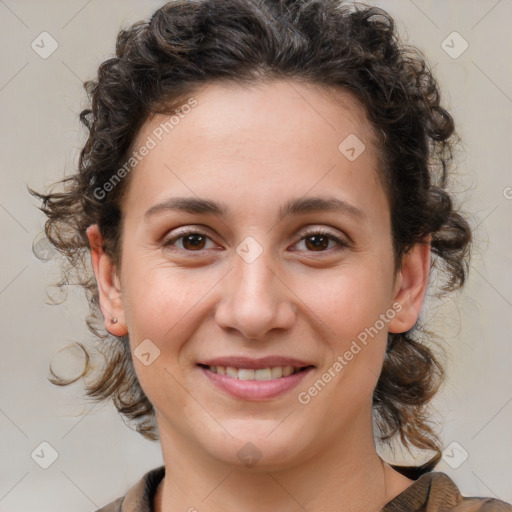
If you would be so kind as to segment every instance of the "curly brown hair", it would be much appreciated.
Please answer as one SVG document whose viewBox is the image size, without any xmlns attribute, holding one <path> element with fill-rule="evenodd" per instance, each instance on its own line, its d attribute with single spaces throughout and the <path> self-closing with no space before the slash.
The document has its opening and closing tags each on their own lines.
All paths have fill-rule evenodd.
<svg viewBox="0 0 512 512">
<path fill-rule="evenodd" d="M 226 81 L 250 85 L 276 79 L 291 79 L 349 91 L 359 100 L 378 136 L 381 161 L 380 175 L 390 203 L 393 246 L 397 270 L 404 254 L 431 234 L 432 270 L 446 278 L 437 289 L 437 297 L 462 287 L 468 272 L 471 232 L 467 221 L 456 209 L 446 185 L 456 139 L 452 117 L 440 104 L 440 89 L 421 51 L 400 41 L 391 15 L 378 8 L 361 5 L 344 5 L 336 0 L 175 0 L 158 9 L 148 21 L 138 22 L 118 33 L 115 56 L 100 64 L 97 78 L 84 83 L 91 105 L 80 113 L 80 120 L 88 131 L 88 138 L 80 154 L 78 172 L 58 182 L 64 189 L 58 192 L 41 193 L 28 189 L 43 202 L 39 208 L 49 217 L 44 227 L 48 239 L 65 258 L 59 287 L 77 283 L 84 288 L 91 310 L 85 322 L 100 342 L 97 347 L 106 359 L 98 377 L 89 383 L 85 382 L 87 396 L 99 401 L 112 398 L 119 413 L 136 424 L 136 430 L 149 439 L 159 439 L 152 405 L 142 390 L 135 373 L 127 336 L 117 338 L 106 331 L 99 307 L 98 289 L 89 262 L 88 225 L 98 224 L 106 252 L 119 268 L 121 259 L 121 201 L 130 181 L 129 175 L 100 200 L 97 193 L 127 161 L 137 132 L 152 113 L 172 113 L 180 103 L 210 82 Z M 434 336 L 417 322 L 413 329 L 399 334 L 389 334 L 387 352 L 372 402 L 380 440 L 388 444 L 397 437 L 408 450 L 413 446 L 437 453 L 425 466 L 434 467 L 441 455 L 439 440 L 425 409 L 444 379 L 444 369 L 432 345 Z M 66 380 L 57 377 L 50 366 L 52 384 L 66 385 L 92 373 L 88 348 L 77 342 L 87 357 L 84 371 L 76 379 Z"/>
</svg>

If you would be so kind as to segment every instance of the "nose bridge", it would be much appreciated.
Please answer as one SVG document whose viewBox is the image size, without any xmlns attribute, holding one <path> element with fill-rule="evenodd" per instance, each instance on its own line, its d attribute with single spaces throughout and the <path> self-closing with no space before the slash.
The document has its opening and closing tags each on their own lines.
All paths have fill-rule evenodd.
<svg viewBox="0 0 512 512">
<path fill-rule="evenodd" d="M 274 287 L 274 282 L 276 279 L 274 267 L 276 266 L 272 259 L 272 251 L 270 245 L 270 238 L 262 233 L 256 237 L 250 235 L 245 237 L 236 248 L 236 254 L 233 254 L 234 274 L 235 281 L 233 289 L 233 295 L 238 296 L 239 301 L 250 301 L 259 300 L 269 303 L 275 300 Z"/>
<path fill-rule="evenodd" d="M 235 259 L 235 271 L 236 281 L 234 289 L 234 295 L 238 295 L 239 301 L 250 301 L 257 300 L 269 303 L 275 300 L 274 286 L 276 278 L 271 259 L 269 250 L 265 250 L 259 255 L 249 260 L 241 256 Z M 239 251 L 243 250 L 239 248 Z"/>
<path fill-rule="evenodd" d="M 233 263 L 234 267 L 229 284 L 221 304 L 217 309 L 217 321 L 220 326 L 226 328 L 233 328 L 241 332 L 245 337 L 253 339 L 262 338 L 270 329 L 290 327 L 294 320 L 294 309 L 289 296 L 278 275 L 279 265 L 273 264 L 271 251 L 261 246 L 259 250 L 252 240 L 246 240 L 238 246 Z"/>
</svg>

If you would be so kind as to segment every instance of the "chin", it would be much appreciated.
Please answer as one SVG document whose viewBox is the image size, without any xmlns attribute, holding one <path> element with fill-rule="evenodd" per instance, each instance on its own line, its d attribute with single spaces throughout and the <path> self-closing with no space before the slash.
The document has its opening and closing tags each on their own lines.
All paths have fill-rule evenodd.
<svg viewBox="0 0 512 512">
<path fill-rule="evenodd" d="M 297 464 L 299 459 L 303 460 L 308 451 L 308 444 L 303 432 L 298 431 L 290 432 L 290 428 L 279 425 L 279 421 L 273 422 L 273 427 L 269 429 L 266 421 L 263 435 L 260 428 L 256 428 L 253 420 L 250 424 L 238 425 L 238 432 L 228 429 L 233 434 L 233 438 L 227 436 L 212 445 L 212 438 L 208 439 L 208 445 L 204 447 L 212 457 L 223 463 L 234 467 L 238 470 L 256 472 L 263 472 L 285 470 Z M 310 450 L 314 453 L 313 440 L 309 444 Z M 272 432 L 272 428 L 277 429 Z"/>
</svg>

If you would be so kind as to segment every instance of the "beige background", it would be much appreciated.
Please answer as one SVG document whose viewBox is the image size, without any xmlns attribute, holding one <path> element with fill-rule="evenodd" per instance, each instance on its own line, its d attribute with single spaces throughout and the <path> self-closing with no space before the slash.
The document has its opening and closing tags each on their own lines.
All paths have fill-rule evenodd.
<svg viewBox="0 0 512 512">
<path fill-rule="evenodd" d="M 149 15 L 164 2 L 152 0 L 78 1 L 0 0 L 0 34 L 2 63 L 0 75 L 0 125 L 1 153 L 0 222 L 2 242 L 0 268 L 0 310 L 2 330 L 0 437 L 0 509 L 5 512 L 92 511 L 123 494 L 146 471 L 163 463 L 159 447 L 127 428 L 110 404 L 93 406 L 81 398 L 81 383 L 62 389 L 47 382 L 49 361 L 53 360 L 58 368 L 76 363 L 55 354 L 71 340 L 90 340 L 85 324 L 86 303 L 80 291 L 71 290 L 67 301 L 57 307 L 45 304 L 46 286 L 56 280 L 58 267 L 54 259 L 43 263 L 32 255 L 32 244 L 44 221 L 25 185 L 40 189 L 73 170 L 83 136 L 77 116 L 84 103 L 81 82 L 93 76 L 99 63 L 112 54 L 118 28 Z M 463 140 L 458 157 L 457 189 L 477 228 L 477 242 L 469 284 L 458 300 L 448 299 L 442 309 L 425 308 L 425 313 L 444 336 L 450 352 L 447 383 L 434 404 L 444 418 L 443 441 L 446 448 L 455 440 L 470 455 L 456 470 L 443 460 L 437 468 L 451 476 L 466 495 L 495 496 L 512 503 L 512 342 L 512 263 L 511 222 L 512 218 L 511 129 L 512 94 L 510 65 L 512 4 L 511 0 L 370 1 L 389 10 L 408 39 L 426 52 L 442 84 L 444 97 L 453 113 Z M 58 49 L 45 60 L 30 47 L 33 40 L 45 30 L 58 42 Z M 46 440 L 59 454 L 49 469 L 42 469 L 30 456 Z M 441 43 L 455 30 L 470 46 L 455 60 L 444 51 Z M 456 52 L 464 42 L 457 36 L 447 40 Z M 51 449 L 43 448 L 46 458 Z"/>
</svg>

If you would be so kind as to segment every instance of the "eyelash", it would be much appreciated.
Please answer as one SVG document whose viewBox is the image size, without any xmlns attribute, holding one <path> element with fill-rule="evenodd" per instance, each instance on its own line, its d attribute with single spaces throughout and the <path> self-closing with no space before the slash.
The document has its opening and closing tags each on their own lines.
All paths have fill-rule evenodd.
<svg viewBox="0 0 512 512">
<path fill-rule="evenodd" d="M 339 247 L 335 250 L 341 250 L 341 248 L 347 248 L 351 245 L 346 241 L 325 230 L 320 229 L 313 229 L 303 232 L 299 241 L 300 242 L 312 236 L 323 236 L 337 243 Z M 175 236 L 163 241 L 162 245 L 165 247 L 172 247 L 173 243 L 190 235 L 199 235 L 207 238 L 211 240 L 210 236 L 206 233 L 198 229 L 191 229 L 177 233 Z M 206 249 L 201 249 L 194 251 L 181 248 L 177 249 L 190 253 L 202 253 Z M 325 253 L 330 252 L 333 248 L 319 251 L 307 251 L 305 252 L 316 253 L 314 252 Z"/>
</svg>

